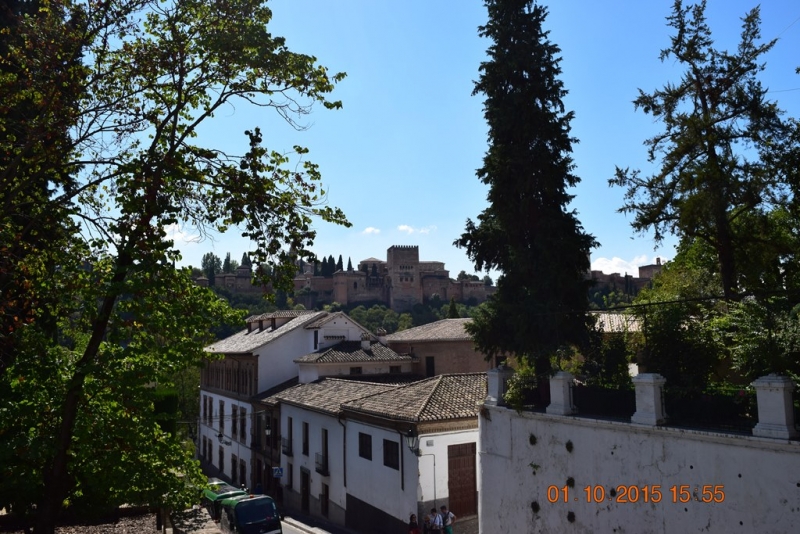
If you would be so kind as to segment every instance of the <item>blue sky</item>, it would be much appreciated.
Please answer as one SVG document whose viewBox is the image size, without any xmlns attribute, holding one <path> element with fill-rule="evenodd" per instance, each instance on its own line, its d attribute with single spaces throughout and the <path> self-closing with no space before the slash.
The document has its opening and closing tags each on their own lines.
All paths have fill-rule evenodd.
<svg viewBox="0 0 800 534">
<path fill-rule="evenodd" d="M 203 143 L 240 151 L 247 149 L 243 131 L 260 125 L 267 147 L 284 152 L 296 144 L 310 148 L 307 158 L 320 165 L 329 205 L 340 207 L 354 225 L 350 229 L 319 222 L 315 250 L 318 255 L 352 258 L 353 264 L 368 257 L 384 258 L 390 245 L 419 245 L 420 259 L 444 261 L 453 278 L 460 270 L 475 271 L 464 251 L 451 245 L 464 229 L 466 218 L 474 219 L 486 206 L 486 188 L 475 176 L 487 147 L 482 95 L 470 96 L 489 41 L 479 37 L 476 28 L 487 20 L 482 0 L 405 0 L 401 2 L 361 0 L 273 0 L 271 33 L 285 37 L 290 50 L 313 55 L 333 72 L 344 71 L 348 75 L 332 95 L 343 102 L 342 110 L 330 111 L 319 105 L 307 119 L 308 129 L 297 133 L 274 113 L 237 106 L 220 115 L 201 134 Z M 625 191 L 607 186 L 615 166 L 648 169 L 644 140 L 662 129 L 651 117 L 635 110 L 632 104 L 639 88 L 649 92 L 679 78 L 681 71 L 672 61 L 660 63 L 659 51 L 668 46 L 670 31 L 665 21 L 673 2 L 666 0 L 563 0 L 551 3 L 546 24 L 551 40 L 562 49 L 562 79 L 569 94 L 563 102 L 575 115 L 572 134 L 580 140 L 572 152 L 581 184 L 572 191 L 579 221 L 601 244 L 592 253 L 592 269 L 637 275 L 636 267 L 674 256 L 673 238 L 656 249 L 651 235 L 636 235 L 630 227 L 631 217 L 617 213 Z M 762 5 L 762 37 L 780 39 L 768 56 L 761 80 L 787 115 L 800 117 L 800 76 L 794 72 L 800 64 L 800 3 L 795 0 L 766 0 Z M 718 48 L 736 49 L 743 15 L 757 4 L 739 0 L 709 0 L 707 17 Z M 210 240 L 180 243 L 185 264 L 199 266 L 202 255 L 209 251 L 238 260 L 250 245 L 234 230 Z M 175 236 L 191 238 L 191 229 Z"/>
</svg>

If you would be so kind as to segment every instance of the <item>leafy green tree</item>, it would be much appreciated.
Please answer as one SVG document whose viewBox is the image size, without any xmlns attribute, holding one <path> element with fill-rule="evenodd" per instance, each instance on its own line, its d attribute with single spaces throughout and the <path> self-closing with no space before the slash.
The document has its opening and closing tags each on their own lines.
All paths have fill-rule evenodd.
<svg viewBox="0 0 800 534">
<path fill-rule="evenodd" d="M 399 315 L 394 311 L 389 309 L 385 312 L 381 326 L 389 334 L 393 333 L 397 331 L 399 327 Z"/>
<path fill-rule="evenodd" d="M 575 213 L 566 209 L 572 198 L 566 190 L 579 182 L 571 157 L 573 139 L 570 135 L 571 112 L 565 112 L 562 99 L 567 94 L 560 79 L 560 49 L 550 41 L 543 26 L 547 13 L 546 8 L 527 0 L 486 0 L 489 21 L 479 29 L 480 35 L 492 40 L 473 94 L 485 94 L 484 113 L 489 129 L 489 148 L 477 175 L 489 188 L 489 207 L 479 215 L 477 223 L 468 219 L 465 232 L 454 244 L 465 248 L 477 271 L 496 269 L 502 273 L 497 281 L 497 292 L 478 310 L 472 323 L 467 327 L 477 346 L 488 357 L 511 353 L 530 363 L 539 377 L 551 372 L 551 356 L 564 345 L 584 342 L 587 330 L 586 319 L 588 282 L 585 275 L 589 270 L 588 252 L 596 244 L 592 236 L 584 233 Z"/>
<path fill-rule="evenodd" d="M 704 241 L 698 239 L 693 244 L 683 243 L 679 245 L 676 257 L 664 267 L 658 277 L 653 280 L 653 286 L 642 290 L 634 301 L 635 306 L 632 310 L 638 317 L 643 335 L 640 346 L 635 343 L 628 349 L 638 354 L 637 359 L 649 372 L 656 372 L 665 377 L 669 386 L 689 389 L 699 393 L 711 382 L 723 380 L 727 377 L 724 370 L 725 352 L 709 326 L 710 322 L 724 314 L 727 307 L 722 304 L 720 275 L 711 267 L 715 261 L 713 251 Z"/>
<path fill-rule="evenodd" d="M 413 318 L 410 313 L 403 313 L 399 315 L 398 322 L 398 326 L 397 331 L 400 331 L 412 328 L 413 326 Z"/>
<path fill-rule="evenodd" d="M 175 373 L 201 363 L 212 326 L 236 319 L 227 304 L 172 266 L 180 257 L 172 242 L 165 240 L 167 226 L 178 223 L 223 231 L 234 225 L 255 244 L 252 257 L 263 280 L 279 290 L 291 290 L 297 257 L 310 257 L 314 219 L 349 225 L 341 211 L 321 204 L 325 196 L 317 166 L 306 160 L 306 148 L 294 147 L 302 165 L 292 164 L 293 155 L 267 149 L 257 126 L 245 133 L 241 150 L 232 154 L 204 144 L 198 131 L 227 106 L 244 103 L 272 110 L 297 127 L 316 101 L 329 109 L 341 106 L 327 97 L 343 74 L 332 75 L 311 56 L 294 53 L 267 30 L 272 13 L 261 0 L 232 0 L 222 3 L 187 0 L 167 4 L 143 0 L 112 0 L 94 3 L 66 1 L 35 5 L 35 17 L 11 13 L 13 32 L 3 27 L 0 50 L 0 132 L 20 132 L 0 136 L 3 165 L 0 171 L 2 291 L 35 298 L 19 318 L 25 329 L 4 318 L 4 365 L 0 379 L 0 460 L 4 483 L 0 491 L 0 506 L 22 514 L 36 509 L 35 534 L 52 534 L 58 513 L 65 503 L 84 511 L 126 503 L 182 505 L 194 499 L 202 478 L 196 463 L 177 438 L 159 426 L 153 406 L 158 399 L 152 384 L 172 388 Z M 44 226 L 28 225 L 23 213 L 44 214 Z M 26 121 L 4 110 L 19 104 Z M 21 242 L 26 254 L 6 254 Z M 42 229 L 53 230 L 53 236 L 37 237 Z"/>
<path fill-rule="evenodd" d="M 463 270 L 461 270 L 457 276 L 457 281 L 461 281 L 465 280 L 468 281 L 479 281 L 480 279 L 477 275 L 473 274 L 468 274 Z"/>
<path fill-rule="evenodd" d="M 201 267 L 206 277 L 209 281 L 210 286 L 215 286 L 215 276 L 222 271 L 222 260 L 212 252 L 210 252 L 203 255 L 201 262 Z"/>
<path fill-rule="evenodd" d="M 493 280 L 489 275 L 485 275 L 483 278 L 484 285 L 488 287 L 494 286 L 493 285 Z"/>
<path fill-rule="evenodd" d="M 681 0 L 676 0 L 667 24 L 676 31 L 668 47 L 661 52 L 661 60 L 675 62 L 685 69 L 681 80 L 649 93 L 640 90 L 634 106 L 664 123 L 664 131 L 647 140 L 649 161 L 660 163 L 660 169 L 649 177 L 643 177 L 638 170 L 618 169 L 610 184 L 627 188 L 621 212 L 634 214 L 633 228 L 640 231 L 653 229 L 657 243 L 669 232 L 687 240 L 702 239 L 715 251 L 723 292 L 728 300 L 740 297 L 742 268 L 763 243 L 759 234 L 750 232 L 751 225 L 765 225 L 771 207 L 787 204 L 796 185 L 787 182 L 787 175 L 797 171 L 777 164 L 782 159 L 773 152 L 785 148 L 789 132 L 775 103 L 766 99 L 767 88 L 761 85 L 757 75 L 765 68 L 762 58 L 777 41 L 761 42 L 759 7 L 754 8 L 743 17 L 741 39 L 735 53 L 716 49 L 705 16 L 706 0 L 694 5 L 684 5 Z M 750 222 L 746 225 L 736 223 L 746 218 Z"/>
<path fill-rule="evenodd" d="M 355 308 L 351 310 L 348 314 L 355 321 L 363 326 L 366 326 L 367 316 L 367 309 L 362 305 L 360 305 Z"/>
</svg>

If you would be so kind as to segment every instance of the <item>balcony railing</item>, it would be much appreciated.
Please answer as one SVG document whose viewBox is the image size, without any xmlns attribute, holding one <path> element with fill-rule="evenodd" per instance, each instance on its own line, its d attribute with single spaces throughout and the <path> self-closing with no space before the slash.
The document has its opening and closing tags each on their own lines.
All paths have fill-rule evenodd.
<svg viewBox="0 0 800 534">
<path fill-rule="evenodd" d="M 328 459 L 327 455 L 320 453 L 315 453 L 315 467 L 317 472 L 324 476 L 329 476 L 328 463 Z"/>
<path fill-rule="evenodd" d="M 289 438 L 281 438 L 281 449 L 283 454 L 287 456 L 293 456 L 292 447 L 292 440 Z"/>
</svg>

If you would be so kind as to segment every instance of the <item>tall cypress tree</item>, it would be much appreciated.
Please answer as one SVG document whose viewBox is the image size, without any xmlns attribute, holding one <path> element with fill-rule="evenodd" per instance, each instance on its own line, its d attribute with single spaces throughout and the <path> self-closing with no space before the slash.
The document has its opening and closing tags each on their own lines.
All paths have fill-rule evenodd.
<svg viewBox="0 0 800 534">
<path fill-rule="evenodd" d="M 484 114 L 489 127 L 489 147 L 477 176 L 489 187 L 488 206 L 478 217 L 477 223 L 467 219 L 466 230 L 454 245 L 465 248 L 477 270 L 499 269 L 498 289 L 468 327 L 479 349 L 490 357 L 510 352 L 531 365 L 539 376 L 550 374 L 552 355 L 561 347 L 582 342 L 586 333 L 586 314 L 590 249 L 597 244 L 592 236 L 585 233 L 574 211 L 567 209 L 572 197 L 566 190 L 579 182 L 571 156 L 573 139 L 570 135 L 570 123 L 574 113 L 565 111 L 562 99 L 567 93 L 560 78 L 560 49 L 550 41 L 543 25 L 548 10 L 530 0 L 485 0 L 489 18 L 478 32 L 492 41 L 487 53 L 489 59 L 480 65 L 481 74 L 472 94 L 484 94 Z"/>
</svg>

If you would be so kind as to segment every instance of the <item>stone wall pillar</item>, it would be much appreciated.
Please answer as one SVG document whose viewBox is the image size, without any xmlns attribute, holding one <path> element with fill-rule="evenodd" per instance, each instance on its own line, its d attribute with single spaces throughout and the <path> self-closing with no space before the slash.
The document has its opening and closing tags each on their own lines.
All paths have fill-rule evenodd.
<svg viewBox="0 0 800 534">
<path fill-rule="evenodd" d="M 506 406 L 506 402 L 503 398 L 507 390 L 507 383 L 515 371 L 502 364 L 495 368 L 487 371 L 487 397 L 484 404 L 496 406 Z"/>
<path fill-rule="evenodd" d="M 758 423 L 753 430 L 753 435 L 763 437 L 786 439 L 798 437 L 798 432 L 795 427 L 792 394 L 794 383 L 787 377 L 771 374 L 760 378 L 752 383 L 756 390 L 757 395 Z"/>
<path fill-rule="evenodd" d="M 550 378 L 550 395 L 551 401 L 546 410 L 546 414 L 567 415 L 575 413 L 576 409 L 573 403 L 572 393 L 573 377 L 569 372 L 560 371 Z"/>
<path fill-rule="evenodd" d="M 636 410 L 631 419 L 631 423 L 654 426 L 666 423 L 666 415 L 663 400 L 663 387 L 666 382 L 664 377 L 655 373 L 642 373 L 631 379 L 635 386 Z"/>
</svg>

